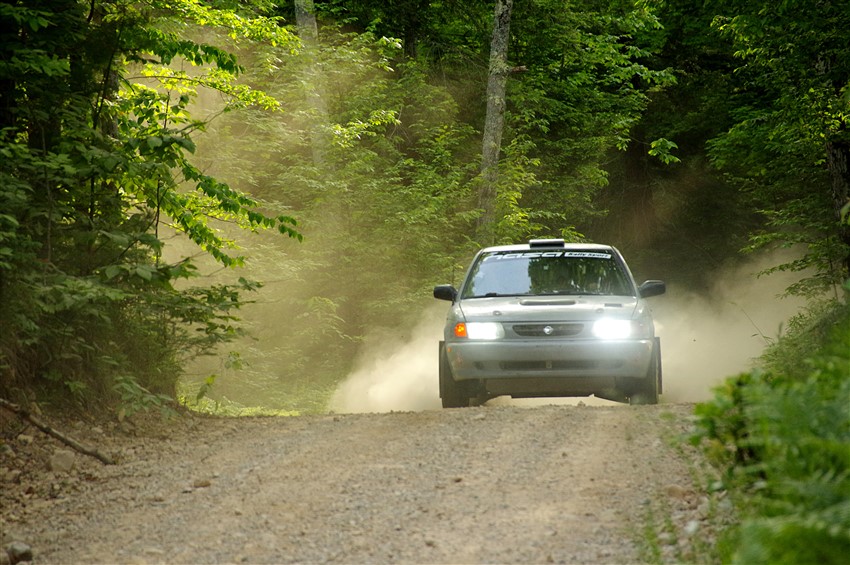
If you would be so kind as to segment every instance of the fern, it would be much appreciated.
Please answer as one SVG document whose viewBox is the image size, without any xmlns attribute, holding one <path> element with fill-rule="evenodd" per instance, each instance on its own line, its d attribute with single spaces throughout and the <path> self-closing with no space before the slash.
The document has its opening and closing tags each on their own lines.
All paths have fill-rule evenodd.
<svg viewBox="0 0 850 565">
<path fill-rule="evenodd" d="M 756 373 L 740 376 L 716 391 L 716 398 L 697 410 L 703 432 L 699 438 L 709 446 L 719 444 L 728 452 L 748 455 L 716 459 L 729 470 L 730 475 L 744 480 L 733 485 L 745 517 L 739 529 L 728 534 L 735 540 L 731 561 L 735 563 L 818 564 L 845 563 L 850 551 L 850 377 L 850 309 L 845 305 L 838 308 L 837 321 L 824 344 L 804 361 L 809 375 L 804 379 L 779 373 Z"/>
</svg>

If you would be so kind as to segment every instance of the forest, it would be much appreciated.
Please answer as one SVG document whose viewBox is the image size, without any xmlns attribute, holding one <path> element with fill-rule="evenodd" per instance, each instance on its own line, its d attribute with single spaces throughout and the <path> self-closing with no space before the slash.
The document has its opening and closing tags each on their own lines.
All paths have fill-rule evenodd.
<svg viewBox="0 0 850 565">
<path fill-rule="evenodd" d="M 729 378 L 698 411 L 699 437 L 752 513 L 730 532 L 723 559 L 738 562 L 836 562 L 850 551 L 850 46 L 848 4 L 829 0 L 440 0 L 3 0 L 0 7 L 0 399 L 101 415 L 187 407 L 214 411 L 247 404 L 228 400 L 248 391 L 272 411 L 321 413 L 371 334 L 408 334 L 431 302 L 431 287 L 458 279 L 474 251 L 485 245 L 546 237 L 613 243 L 623 251 L 637 273 L 707 293 L 719 271 L 768 250 L 785 250 L 766 270 L 794 275 L 785 292 L 808 304 L 769 344 L 755 369 Z"/>
</svg>

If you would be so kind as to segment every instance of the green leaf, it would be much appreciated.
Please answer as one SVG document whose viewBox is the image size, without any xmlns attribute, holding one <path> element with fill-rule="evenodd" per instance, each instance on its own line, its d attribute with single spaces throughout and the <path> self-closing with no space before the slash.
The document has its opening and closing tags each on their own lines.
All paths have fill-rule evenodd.
<svg viewBox="0 0 850 565">
<path fill-rule="evenodd" d="M 104 274 L 107 280 L 112 280 L 116 278 L 121 275 L 125 271 L 123 267 L 118 265 L 108 265 L 104 270 Z"/>
<path fill-rule="evenodd" d="M 147 281 L 152 281 L 156 269 L 146 265 L 139 265 L 134 271 L 135 274 L 141 278 Z"/>
<path fill-rule="evenodd" d="M 651 142 L 648 154 L 659 159 L 662 163 L 666 164 L 679 163 L 680 159 L 671 153 L 671 150 L 678 149 L 678 145 L 676 143 L 664 138 L 660 138 Z"/>
</svg>

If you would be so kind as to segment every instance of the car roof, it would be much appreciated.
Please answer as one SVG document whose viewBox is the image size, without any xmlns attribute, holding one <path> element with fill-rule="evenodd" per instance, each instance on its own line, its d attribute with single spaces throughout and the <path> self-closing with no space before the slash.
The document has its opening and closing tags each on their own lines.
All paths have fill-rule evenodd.
<svg viewBox="0 0 850 565">
<path fill-rule="evenodd" d="M 614 247 L 610 245 L 591 243 L 566 243 L 562 240 L 556 239 L 550 239 L 548 240 L 531 240 L 527 243 L 495 246 L 485 248 L 481 252 L 525 251 L 533 249 L 562 249 L 572 251 L 615 251 Z"/>
</svg>

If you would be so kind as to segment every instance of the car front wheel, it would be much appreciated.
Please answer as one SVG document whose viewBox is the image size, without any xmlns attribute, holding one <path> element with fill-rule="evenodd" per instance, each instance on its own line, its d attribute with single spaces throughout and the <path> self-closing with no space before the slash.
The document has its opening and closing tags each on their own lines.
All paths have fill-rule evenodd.
<svg viewBox="0 0 850 565">
<path fill-rule="evenodd" d="M 439 386 L 441 399 L 443 408 L 456 408 L 469 406 L 469 398 L 465 393 L 462 386 L 454 380 L 452 373 L 451 367 L 448 361 L 444 342 L 440 342 L 439 347 Z"/>
<path fill-rule="evenodd" d="M 651 361 L 646 375 L 637 389 L 630 395 L 629 402 L 632 405 L 651 405 L 658 404 L 661 387 L 661 378 L 662 374 L 661 367 L 660 342 L 659 338 L 655 338 L 655 342 Z"/>
</svg>

